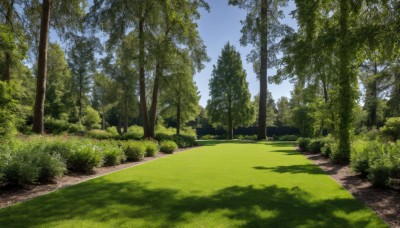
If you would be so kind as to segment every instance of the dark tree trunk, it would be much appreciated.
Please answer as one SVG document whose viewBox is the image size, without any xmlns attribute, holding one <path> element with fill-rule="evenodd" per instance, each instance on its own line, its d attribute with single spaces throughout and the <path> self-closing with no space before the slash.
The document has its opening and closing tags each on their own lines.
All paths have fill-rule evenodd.
<svg viewBox="0 0 400 228">
<path fill-rule="evenodd" d="M 150 128 L 148 112 L 146 101 L 146 95 L 145 74 L 145 70 L 144 66 L 145 62 L 145 53 L 144 32 L 144 20 L 142 17 L 139 23 L 139 75 L 140 105 L 140 109 L 143 120 L 144 137 L 147 138 L 154 138 L 154 134 L 150 133 Z"/>
<path fill-rule="evenodd" d="M 149 136 L 154 139 L 155 135 L 156 115 L 157 110 L 158 96 L 159 89 L 160 79 L 162 76 L 162 68 L 159 63 L 156 66 L 156 70 L 153 88 L 152 99 L 152 101 L 150 113 L 150 132 Z"/>
<path fill-rule="evenodd" d="M 42 11 L 40 32 L 38 64 L 38 70 L 36 86 L 36 96 L 34 109 L 33 124 L 33 132 L 40 134 L 44 132 L 44 108 L 46 87 L 47 67 L 47 59 L 48 41 L 50 18 L 50 9 L 52 0 L 43 0 L 42 7 Z"/>
<path fill-rule="evenodd" d="M 12 57 L 10 51 L 6 51 L 5 54 L 4 70 L 3 75 L 3 81 L 9 82 L 11 79 L 11 69 Z M 13 27 L 12 23 L 13 17 L 13 12 L 14 2 L 13 0 L 7 5 L 6 20 L 6 25 L 10 27 L 11 29 L 11 31 L 13 31 Z"/>
<path fill-rule="evenodd" d="M 266 115 L 267 87 L 267 35 L 268 35 L 267 31 L 261 31 L 261 35 L 260 40 L 261 44 L 260 55 L 260 72 L 259 76 L 260 80 L 260 93 L 259 106 L 258 131 L 257 140 L 265 140 L 267 135 L 266 130 Z M 262 1 L 261 10 L 261 19 L 262 29 L 266 28 L 267 24 L 267 1 Z"/>
</svg>

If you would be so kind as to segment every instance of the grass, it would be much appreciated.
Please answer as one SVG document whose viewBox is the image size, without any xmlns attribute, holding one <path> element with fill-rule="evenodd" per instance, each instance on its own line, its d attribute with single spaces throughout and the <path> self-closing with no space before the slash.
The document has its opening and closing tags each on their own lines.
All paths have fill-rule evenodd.
<svg viewBox="0 0 400 228">
<path fill-rule="evenodd" d="M 95 179 L 7 208 L 0 210 L 0 223 L 2 227 L 181 227 L 337 227 L 388 227 L 372 211 L 354 198 L 319 168 L 293 149 L 292 145 L 285 143 L 257 143 L 204 141 L 204 146 Z"/>
</svg>

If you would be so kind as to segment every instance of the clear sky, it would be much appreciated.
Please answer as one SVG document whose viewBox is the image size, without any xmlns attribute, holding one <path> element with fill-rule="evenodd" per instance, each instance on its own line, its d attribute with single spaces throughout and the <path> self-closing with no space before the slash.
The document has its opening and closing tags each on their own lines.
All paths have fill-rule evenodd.
<svg viewBox="0 0 400 228">
<path fill-rule="evenodd" d="M 240 31 L 242 27 L 240 20 L 244 19 L 247 13 L 246 10 L 242 10 L 237 7 L 229 6 L 228 4 L 228 0 L 207 0 L 211 8 L 210 13 L 201 10 L 201 18 L 199 21 L 199 31 L 202 38 L 207 47 L 207 51 L 211 61 L 205 64 L 207 66 L 200 73 L 195 74 L 195 80 L 200 92 L 201 96 L 200 104 L 205 107 L 209 98 L 209 93 L 208 84 L 213 67 L 217 60 L 223 47 L 228 41 L 235 46 L 241 55 L 244 67 L 247 73 L 247 79 L 252 96 L 258 94 L 259 90 L 259 82 L 256 75 L 253 71 L 252 64 L 247 62 L 246 59 L 247 54 L 252 50 L 252 47 L 242 47 L 239 42 L 241 35 Z M 282 96 L 290 97 L 290 92 L 293 86 L 288 82 L 284 82 L 280 85 L 268 84 L 269 90 L 275 100 Z M 289 15 L 282 22 L 296 29 L 297 25 L 296 21 Z M 293 1 L 290 1 L 288 7 L 284 10 L 286 15 L 296 8 Z M 268 69 L 268 75 L 270 76 L 275 74 L 275 69 Z"/>
</svg>

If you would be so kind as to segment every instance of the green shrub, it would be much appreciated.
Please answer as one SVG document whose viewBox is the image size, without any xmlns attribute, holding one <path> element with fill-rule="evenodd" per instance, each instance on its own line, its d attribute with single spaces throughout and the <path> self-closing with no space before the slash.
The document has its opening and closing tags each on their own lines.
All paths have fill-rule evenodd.
<svg viewBox="0 0 400 228">
<path fill-rule="evenodd" d="M 167 128 L 159 124 L 155 127 L 155 131 L 156 135 L 159 134 L 163 134 L 172 136 L 173 135 L 176 133 L 176 129 L 174 128 Z"/>
<path fill-rule="evenodd" d="M 129 142 L 124 142 L 122 145 L 123 150 L 128 161 L 138 161 L 143 159 L 146 153 L 146 148 L 144 143 L 139 141 L 127 141 Z"/>
<path fill-rule="evenodd" d="M 376 146 L 380 146 L 379 145 L 375 143 L 371 143 L 367 146 L 363 145 L 365 144 L 353 143 L 351 147 L 350 161 L 350 165 L 353 170 L 365 176 L 368 174 L 369 167 L 369 163 L 370 155 L 371 151 L 377 151 L 377 150 Z"/>
<path fill-rule="evenodd" d="M 89 137 L 96 139 L 111 139 L 115 137 L 115 135 L 114 134 L 104 130 L 90 130 L 92 131 L 88 131 L 88 133 L 87 133 Z"/>
<path fill-rule="evenodd" d="M 393 144 L 376 143 L 372 149 L 369 156 L 369 161 L 368 178 L 374 185 L 379 186 L 400 187 L 400 186 L 393 186 L 393 184 L 399 184 L 398 181 L 400 178 L 400 142 Z"/>
<path fill-rule="evenodd" d="M 380 129 L 381 134 L 386 138 L 394 142 L 400 139 L 400 117 L 394 117 L 392 118 L 387 118 L 385 125 Z"/>
<path fill-rule="evenodd" d="M 120 164 L 126 160 L 126 158 L 123 150 L 119 147 L 117 143 L 113 141 L 104 141 L 97 144 L 101 153 L 102 153 L 103 158 L 103 162 L 105 166 L 112 166 Z"/>
<path fill-rule="evenodd" d="M 282 135 L 284 136 L 279 136 L 278 139 L 280 141 L 297 141 L 299 137 L 295 135 Z"/>
<path fill-rule="evenodd" d="M 199 138 L 202 140 L 210 140 L 215 139 L 218 137 L 214 135 L 206 134 L 208 135 L 204 135 Z"/>
<path fill-rule="evenodd" d="M 138 140 L 142 139 L 144 135 L 143 128 L 143 127 L 135 125 L 129 127 L 127 133 L 122 134 L 120 137 L 121 140 Z"/>
<path fill-rule="evenodd" d="M 83 116 L 83 120 L 82 122 L 85 127 L 87 127 L 88 130 L 96 129 L 100 128 L 100 124 L 101 120 L 99 113 L 94 109 L 92 107 L 88 106 L 85 111 L 85 115 Z"/>
<path fill-rule="evenodd" d="M 158 142 L 165 141 L 170 140 L 168 141 L 173 141 L 174 137 L 173 139 L 173 135 L 171 135 L 163 133 L 157 133 L 155 137 L 155 138 Z"/>
<path fill-rule="evenodd" d="M 72 134 L 78 134 L 80 135 L 85 133 L 85 131 L 86 131 L 84 126 L 80 124 L 76 124 L 70 123 L 69 126 L 68 132 Z"/>
<path fill-rule="evenodd" d="M 166 141 L 162 141 L 160 144 L 160 151 L 164 152 L 165 153 L 172 153 L 178 148 L 177 144 L 173 141 L 168 140 Z"/>
<path fill-rule="evenodd" d="M 257 140 L 257 135 L 235 135 L 234 138 L 236 138 L 240 140 Z"/>
<path fill-rule="evenodd" d="M 146 154 L 145 156 L 148 157 L 153 157 L 157 155 L 158 151 L 158 146 L 157 142 L 149 140 L 148 140 L 144 141 L 144 142 Z"/>
<path fill-rule="evenodd" d="M 324 145 L 321 149 L 321 155 L 325 157 L 326 158 L 332 157 L 331 156 L 332 152 L 332 148 L 336 146 L 333 140 L 327 140 L 324 144 Z"/>
<path fill-rule="evenodd" d="M 304 138 L 300 137 L 298 140 L 298 148 L 299 146 L 300 150 L 305 151 L 307 150 L 309 143 L 310 145 L 311 140 L 308 138 Z"/>
<path fill-rule="evenodd" d="M 47 117 L 45 120 L 45 126 L 46 132 L 48 132 L 54 134 L 70 133 L 75 134 L 83 134 L 85 131 L 85 127 L 79 124 L 75 124 L 71 123 L 66 120 L 62 119 L 55 119 L 51 117 Z"/>
<path fill-rule="evenodd" d="M 88 144 L 84 145 L 80 145 L 80 146 L 75 148 L 75 150 L 71 151 L 67 159 L 67 166 L 68 170 L 73 171 L 80 172 L 84 172 L 86 173 L 92 171 L 95 167 L 99 167 L 102 163 L 102 156 L 96 149 L 92 144 Z"/>
<path fill-rule="evenodd" d="M 172 137 L 172 141 L 173 141 L 177 144 L 179 148 L 184 148 L 191 147 L 196 145 L 196 138 L 194 136 L 184 135 L 173 135 Z M 161 141 L 163 141 L 162 139 Z"/>
<path fill-rule="evenodd" d="M 335 144 L 335 146 L 331 147 L 331 153 L 330 157 L 333 162 L 337 164 L 348 164 L 350 160 L 350 155 L 339 150 L 338 144 Z"/>
<path fill-rule="evenodd" d="M 321 150 L 325 143 L 326 142 L 322 139 L 315 139 L 311 140 L 307 147 L 307 151 L 313 153 L 321 153 Z"/>
</svg>

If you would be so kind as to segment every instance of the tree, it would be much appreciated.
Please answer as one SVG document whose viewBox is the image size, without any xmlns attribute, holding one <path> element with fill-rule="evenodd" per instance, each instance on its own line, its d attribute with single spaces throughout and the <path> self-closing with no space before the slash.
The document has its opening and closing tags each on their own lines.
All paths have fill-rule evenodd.
<svg viewBox="0 0 400 228">
<path fill-rule="evenodd" d="M 43 133 L 44 129 L 44 111 L 47 75 L 47 56 L 50 25 L 52 24 L 54 29 L 59 29 L 63 30 L 66 26 L 76 26 L 75 21 L 80 19 L 84 14 L 84 8 L 86 4 L 86 0 L 57 1 L 53 2 L 53 0 L 43 0 L 41 4 L 37 1 L 33 1 L 31 8 L 39 7 L 41 8 L 40 25 L 40 33 L 38 51 L 36 94 L 33 119 L 33 131 L 36 133 Z M 50 16 L 52 12 L 54 18 L 58 20 L 51 20 Z"/>
<path fill-rule="evenodd" d="M 211 122 L 222 124 L 228 131 L 228 138 L 233 140 L 233 128 L 243 125 L 251 124 L 254 119 L 254 109 L 249 98 L 251 97 L 246 80 L 246 73 L 243 69 L 240 55 L 233 46 L 227 43 L 222 50 L 221 54 L 218 59 L 217 64 L 214 68 L 212 73 L 212 77 L 209 82 L 210 94 L 211 99 L 208 102 L 207 109 Z"/>
<path fill-rule="evenodd" d="M 71 93 L 71 81 L 72 83 L 71 73 L 65 58 L 65 55 L 58 43 L 50 43 L 48 52 L 49 58 L 47 62 L 47 74 L 48 78 L 47 82 L 46 95 L 47 98 L 45 104 L 46 116 L 50 116 L 56 119 L 59 119 L 63 113 L 70 115 L 71 111 L 70 110 L 74 107 L 73 96 Z"/>
<path fill-rule="evenodd" d="M 73 81 L 73 88 L 77 91 L 76 102 L 76 107 L 78 107 L 78 111 L 77 116 L 78 122 L 82 122 L 83 112 L 89 100 L 87 95 L 90 91 L 90 85 L 92 81 L 92 77 L 95 70 L 96 62 L 94 52 L 99 49 L 98 45 L 99 41 L 98 39 L 93 37 L 78 36 L 73 38 L 73 44 L 69 52 L 68 63 L 71 69 Z"/>
<path fill-rule="evenodd" d="M 197 8 L 204 7 L 208 10 L 208 5 L 202 0 L 198 0 L 160 1 L 156 0 L 146 1 L 128 1 L 120 0 L 116 1 L 104 0 L 95 0 L 94 5 L 91 10 L 91 22 L 109 34 L 110 38 L 108 44 L 111 46 L 119 45 L 128 31 L 132 31 L 136 38 L 137 45 L 135 57 L 138 70 L 139 84 L 139 92 L 141 116 L 143 120 L 144 136 L 147 138 L 154 138 L 157 106 L 158 101 L 159 83 L 167 66 L 165 62 L 167 59 L 165 55 L 170 50 L 176 48 L 185 47 L 189 49 L 192 57 L 197 65 L 199 70 L 203 67 L 202 62 L 206 59 L 205 48 L 197 30 L 197 25 L 196 21 L 200 16 Z M 154 73 L 154 79 L 152 83 L 153 86 L 150 112 L 147 104 L 148 98 L 146 83 L 149 79 L 147 72 L 151 72 L 152 69 Z"/>
<path fill-rule="evenodd" d="M 291 124 L 291 113 L 289 99 L 286 97 L 282 97 L 278 99 L 277 104 L 277 126 L 290 126 Z"/>
<path fill-rule="evenodd" d="M 96 73 L 93 78 L 94 82 L 94 84 L 92 90 L 92 101 L 93 107 L 99 110 L 100 116 L 101 114 L 102 124 L 101 126 L 104 131 L 106 128 L 106 116 L 109 111 L 112 108 L 116 105 L 115 99 L 113 99 L 115 96 L 115 89 L 114 91 L 115 86 L 113 84 L 114 82 L 104 74 L 102 73 Z"/>
<path fill-rule="evenodd" d="M 179 134 L 181 129 L 182 125 L 189 121 L 193 120 L 199 114 L 200 110 L 199 102 L 200 98 L 198 94 L 198 90 L 193 79 L 193 70 L 191 67 L 189 56 L 187 54 L 180 58 L 179 57 L 175 58 L 177 63 L 173 68 L 173 70 L 170 75 L 166 75 L 162 83 L 162 88 L 161 92 L 162 96 L 162 103 L 164 107 L 162 107 L 162 112 L 165 117 L 173 116 L 173 119 L 176 120 L 176 133 Z"/>
<path fill-rule="evenodd" d="M 276 55 L 278 51 L 276 42 L 279 37 L 283 36 L 291 30 L 288 26 L 281 24 L 279 20 L 283 17 L 283 13 L 279 8 L 287 5 L 287 0 L 253 0 L 249 1 L 245 0 L 229 0 L 230 4 L 235 5 L 248 10 L 247 18 L 242 23 L 243 25 L 241 43 L 243 45 L 251 45 L 255 48 L 248 57 L 249 61 L 253 62 L 253 67 L 259 78 L 260 82 L 259 118 L 258 116 L 259 126 L 258 134 L 257 136 L 258 140 L 266 140 L 266 132 L 267 94 L 268 90 L 267 83 L 267 68 L 271 68 L 276 62 Z"/>
<path fill-rule="evenodd" d="M 277 110 L 276 105 L 271 93 L 269 91 L 268 93 L 267 98 L 266 113 L 266 126 L 273 126 L 276 124 Z M 255 97 L 254 95 L 253 105 L 255 108 L 256 119 L 255 121 L 256 125 L 258 123 L 259 103 L 260 97 L 258 93 Z"/>
</svg>

